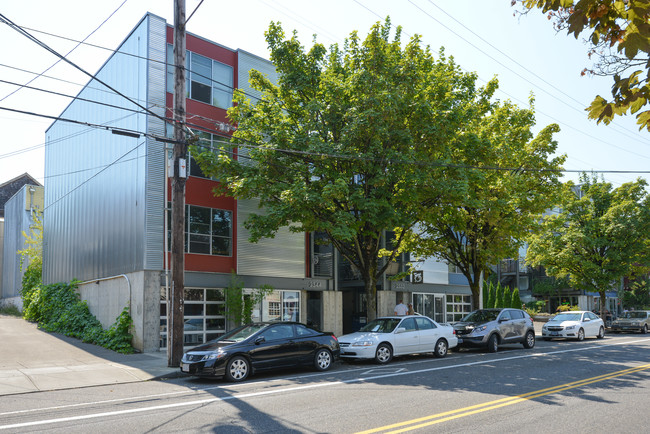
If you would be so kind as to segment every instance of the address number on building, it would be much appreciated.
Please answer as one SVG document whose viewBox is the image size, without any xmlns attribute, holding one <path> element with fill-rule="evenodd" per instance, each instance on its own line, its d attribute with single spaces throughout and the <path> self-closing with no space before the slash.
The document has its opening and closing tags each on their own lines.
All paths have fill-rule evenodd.
<svg viewBox="0 0 650 434">
<path fill-rule="evenodd" d="M 307 281 L 307 287 L 310 288 L 317 288 L 321 289 L 325 286 L 324 285 L 323 281 L 317 280 L 311 280 Z"/>
</svg>

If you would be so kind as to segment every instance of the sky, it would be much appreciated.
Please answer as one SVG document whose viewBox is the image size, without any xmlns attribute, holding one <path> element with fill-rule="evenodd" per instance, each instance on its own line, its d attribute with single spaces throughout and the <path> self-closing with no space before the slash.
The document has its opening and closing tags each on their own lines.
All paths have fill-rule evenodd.
<svg viewBox="0 0 650 434">
<path fill-rule="evenodd" d="M 441 47 L 466 71 L 478 73 L 479 86 L 496 76 L 500 82 L 496 99 L 509 100 L 522 107 L 528 107 L 531 94 L 535 98 L 536 131 L 552 123 L 559 124 L 561 131 L 553 137 L 558 143 L 557 155 L 567 154 L 565 179 L 577 180 L 579 171 L 598 171 L 616 187 L 627 181 L 650 177 L 650 133 L 638 130 L 633 116 L 620 117 L 607 126 L 588 119 L 585 109 L 596 95 L 611 96 L 612 78 L 581 76 L 581 70 L 591 65 L 585 43 L 563 33 L 556 33 L 544 15 L 536 10 L 524 16 L 515 16 L 510 0 L 230 0 L 186 0 L 187 15 L 197 9 L 186 25 L 189 32 L 233 49 L 242 49 L 268 59 L 269 55 L 264 35 L 271 21 L 280 21 L 287 35 L 295 29 L 302 44 L 310 48 L 314 37 L 327 46 L 342 42 L 355 29 L 363 39 L 373 24 L 390 16 L 392 24 L 402 26 L 404 41 L 417 33 L 436 56 Z M 47 186 L 44 176 L 45 132 L 52 120 L 5 110 L 19 110 L 57 117 L 72 99 L 45 91 L 71 96 L 76 95 L 89 78 L 42 48 L 5 24 L 0 23 L 0 145 L 0 184 L 26 172 Z M 147 11 L 160 16 L 173 25 L 173 0 L 104 0 L 100 2 L 84 0 L 1 0 L 0 13 L 90 73 L 95 74 Z M 35 78 L 29 85 L 42 90 L 22 88 L 8 82 L 24 85 Z M 613 171 L 632 171 L 636 173 L 608 173 Z"/>
</svg>

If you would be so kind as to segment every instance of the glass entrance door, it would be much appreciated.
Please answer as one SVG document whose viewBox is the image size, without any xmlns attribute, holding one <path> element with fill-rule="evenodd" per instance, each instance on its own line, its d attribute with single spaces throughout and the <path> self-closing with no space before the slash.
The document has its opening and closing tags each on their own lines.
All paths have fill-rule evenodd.
<svg viewBox="0 0 650 434">
<path fill-rule="evenodd" d="M 433 294 L 413 293 L 413 306 L 415 312 L 433 319 L 438 322 L 444 322 L 445 314 L 445 297 L 442 295 Z"/>
</svg>

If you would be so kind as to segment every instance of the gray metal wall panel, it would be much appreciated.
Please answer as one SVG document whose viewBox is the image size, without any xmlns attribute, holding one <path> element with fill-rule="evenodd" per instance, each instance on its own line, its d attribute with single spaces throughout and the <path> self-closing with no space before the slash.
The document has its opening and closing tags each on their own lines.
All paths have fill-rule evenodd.
<svg viewBox="0 0 650 434">
<path fill-rule="evenodd" d="M 45 173 L 47 181 L 44 215 L 44 282 L 50 283 L 75 279 L 84 280 L 142 270 L 145 247 L 143 241 L 145 206 L 146 140 L 115 135 L 105 130 L 57 121 L 46 132 Z M 150 16 L 146 16 L 97 73 L 97 77 L 142 104 L 147 104 L 147 60 L 148 23 Z M 60 117 L 144 132 L 146 128 L 146 117 L 135 105 L 93 80 L 80 92 L 79 97 L 136 110 L 130 111 L 89 103 L 75 99 Z"/>
<path fill-rule="evenodd" d="M 256 243 L 249 243 L 249 231 L 244 228 L 243 224 L 250 213 L 259 213 L 258 201 L 244 200 L 239 200 L 237 204 L 237 248 L 238 274 L 244 275 L 294 278 L 305 278 L 305 233 L 292 233 L 287 228 L 283 228 L 276 234 L 275 238 L 263 239 Z M 259 92 L 251 88 L 249 84 L 249 73 L 251 69 L 258 70 L 277 83 L 277 76 L 273 64 L 267 60 L 243 51 L 238 50 L 238 87 L 248 94 L 253 101 L 260 96 Z"/>
<path fill-rule="evenodd" d="M 163 270 L 165 230 L 164 226 L 166 171 L 165 143 L 148 138 L 146 145 L 147 153 L 145 183 L 145 210 L 146 208 L 144 239 L 145 247 L 144 268 L 148 270 Z M 151 16 L 149 22 L 149 33 L 148 56 L 152 61 L 148 63 L 147 80 L 147 95 L 148 107 L 161 117 L 165 117 L 166 91 L 166 68 L 164 63 L 166 59 L 166 22 L 162 18 Z M 160 119 L 150 115 L 147 120 L 147 132 L 159 136 L 165 136 L 165 123 Z"/>
<path fill-rule="evenodd" d="M 29 185 L 25 185 L 13 196 L 5 203 L 4 238 L 2 260 L 2 298 L 19 296 L 22 285 L 22 278 L 24 273 L 21 269 L 21 255 L 17 252 L 26 248 L 25 238 L 23 232 L 30 235 L 30 227 L 32 222 L 31 211 L 27 205 L 29 204 Z M 39 209 L 43 208 L 43 203 L 34 203 L 35 207 Z M 33 188 L 42 190 L 43 186 L 33 186 Z M 23 265 L 26 267 L 28 262 Z"/>
<path fill-rule="evenodd" d="M 281 228 L 274 238 L 261 239 L 258 243 L 249 243 L 249 231 L 242 225 L 251 213 L 258 213 L 262 212 L 258 207 L 258 200 L 238 200 L 237 205 L 237 272 L 241 275 L 299 278 L 305 278 L 305 234 L 291 232 L 286 228 Z"/>
</svg>

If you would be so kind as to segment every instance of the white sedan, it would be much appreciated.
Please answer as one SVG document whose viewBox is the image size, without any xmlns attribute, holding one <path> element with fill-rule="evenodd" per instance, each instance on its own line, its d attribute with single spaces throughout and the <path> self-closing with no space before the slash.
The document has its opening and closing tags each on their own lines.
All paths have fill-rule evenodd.
<svg viewBox="0 0 650 434">
<path fill-rule="evenodd" d="M 454 348 L 459 344 L 453 326 L 438 323 L 425 316 L 412 315 L 410 316 L 395 316 L 378 318 L 370 322 L 359 331 L 354 333 L 343 335 L 338 338 L 341 352 L 340 357 L 352 359 L 375 359 L 377 363 L 382 364 L 390 362 L 393 356 L 423 353 L 432 353 L 437 357 L 445 357 L 449 348 Z"/>
<path fill-rule="evenodd" d="M 585 337 L 594 336 L 601 339 L 605 336 L 605 329 L 603 320 L 592 312 L 586 311 L 566 311 L 558 314 L 551 318 L 542 328 L 542 339 L 547 340 L 554 338 L 570 338 L 582 341 Z"/>
</svg>

